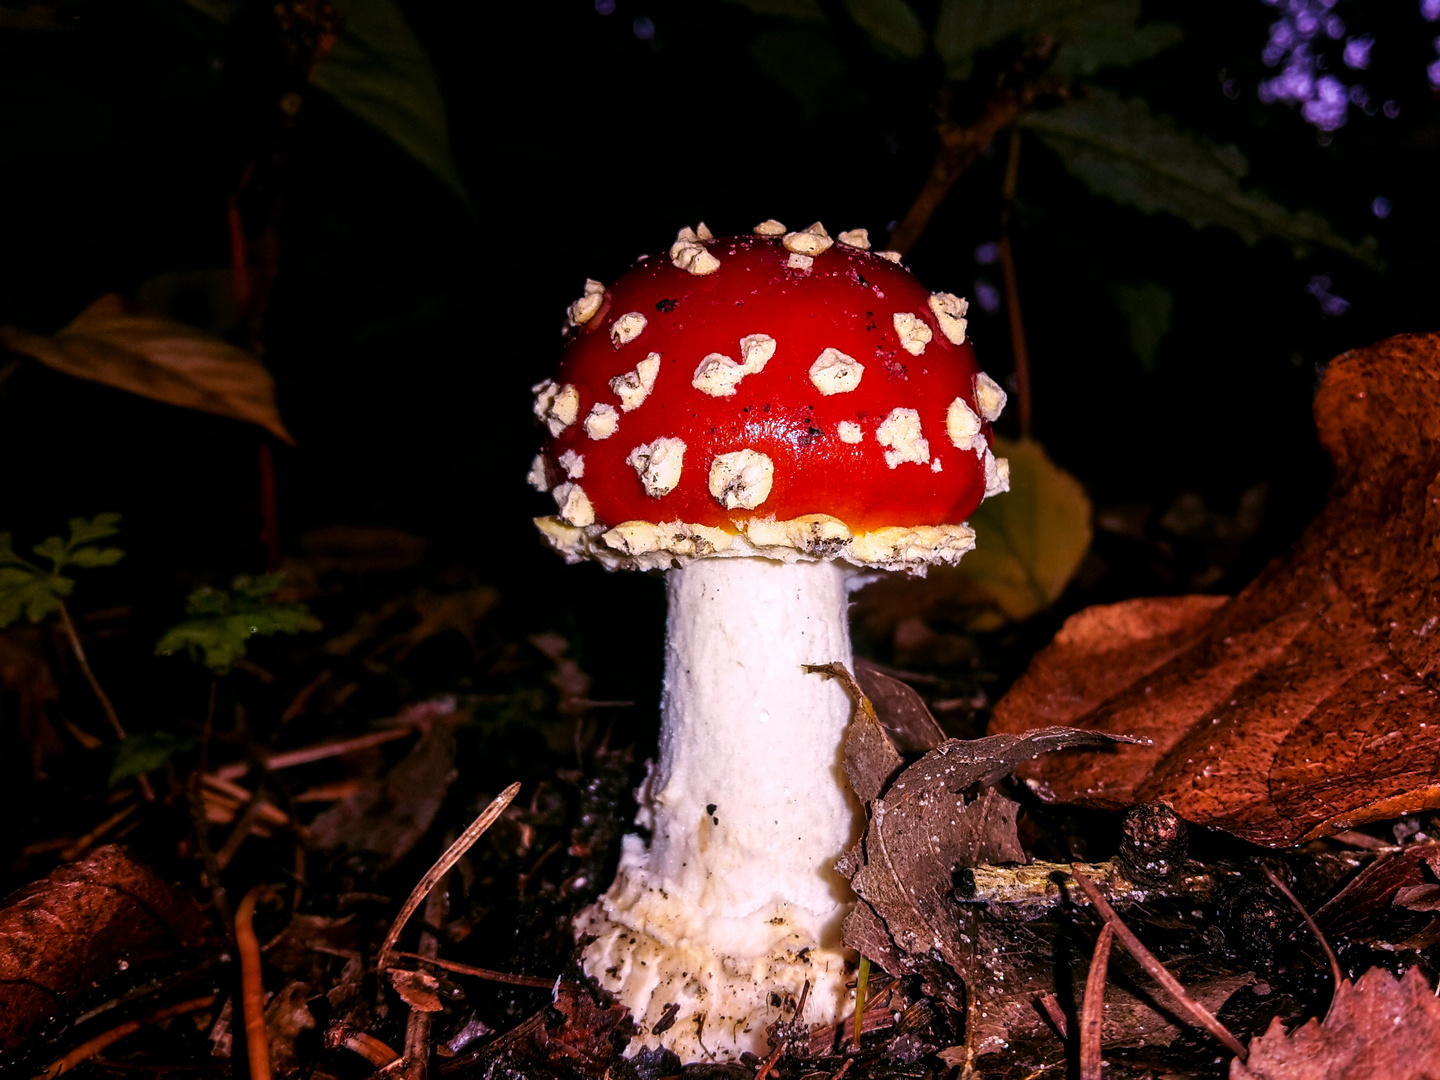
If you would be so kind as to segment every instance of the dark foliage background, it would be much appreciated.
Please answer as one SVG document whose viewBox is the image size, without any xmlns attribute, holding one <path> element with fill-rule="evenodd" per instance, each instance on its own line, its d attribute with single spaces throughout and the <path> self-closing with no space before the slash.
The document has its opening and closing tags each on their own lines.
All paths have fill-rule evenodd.
<svg viewBox="0 0 1440 1080">
<path fill-rule="evenodd" d="M 589 275 L 607 280 L 702 217 L 718 233 L 746 230 L 762 218 L 869 230 L 878 241 L 911 204 L 932 164 L 945 65 L 924 37 L 945 5 L 915 0 L 920 49 L 872 32 L 904 4 L 610 0 L 465 5 L 409 0 L 399 6 L 438 74 L 461 193 L 338 100 L 302 79 L 292 125 L 278 123 L 291 45 L 267 4 L 209 0 L 56 0 L 0 8 L 0 324 L 53 332 L 103 292 L 119 292 L 244 341 L 227 299 L 231 242 L 225 207 L 249 164 L 261 162 L 278 223 L 276 292 L 259 335 L 296 448 L 275 444 L 282 549 L 293 550 L 306 530 L 337 523 L 394 525 L 430 539 L 433 560 L 500 584 L 518 620 L 537 630 L 559 626 L 581 643 L 601 697 L 655 684 L 661 604 L 658 580 L 562 566 L 539 545 L 527 518 L 548 508 L 522 481 L 537 440 L 527 390 L 556 364 L 562 311 Z M 1347 21 L 1343 38 L 1374 35 L 1368 69 L 1343 73 L 1399 112 L 1352 107 L 1345 127 L 1322 133 L 1291 106 L 1258 100 L 1268 29 L 1284 12 L 1257 0 L 1191 4 L 1145 2 L 1140 22 L 1179 26 L 1173 47 L 1066 83 L 1074 101 L 1094 86 L 1134 98 L 1248 157 L 1245 180 L 1292 209 L 1318 212 L 1347 244 L 1375 236 L 1377 259 L 1268 238 L 1251 247 L 1225 228 L 1201 228 L 1095 195 L 1032 130 L 1024 132 L 1012 237 L 1033 367 L 1035 435 L 1092 493 L 1099 521 L 1095 549 L 1053 619 L 1083 603 L 1145 593 L 1238 587 L 1295 536 L 1322 503 L 1329 467 L 1315 443 L 1308 409 L 1318 370 L 1331 355 L 1394 333 L 1435 329 L 1439 106 L 1426 74 L 1437 29 L 1413 3 L 1342 0 L 1326 9 Z M 129 559 L 86 594 L 89 605 L 136 604 L 158 629 L 174 621 L 189 586 L 263 568 L 256 429 L 147 401 L 21 362 L 0 385 L 0 524 L 31 544 L 71 515 L 123 511 Z M 999 284 L 999 269 L 976 258 L 999 235 L 1006 136 L 963 176 L 906 261 L 928 286 L 971 296 Z M 978 52 L 969 79 L 948 83 L 951 119 L 964 126 L 980 114 L 997 79 L 1037 35 L 1023 32 Z M 1258 529 L 1219 536 L 1156 525 L 1184 493 L 1206 522 L 1230 520 L 1255 486 L 1266 485 Z M 984 365 L 1003 382 L 1013 366 L 1005 312 L 974 306 L 971 332 Z M 646 628 L 638 640 L 608 633 L 619 617 Z M 1319 38 L 1335 71 L 1344 40 Z M 340 4 L 351 17 L 389 5 Z"/>
</svg>

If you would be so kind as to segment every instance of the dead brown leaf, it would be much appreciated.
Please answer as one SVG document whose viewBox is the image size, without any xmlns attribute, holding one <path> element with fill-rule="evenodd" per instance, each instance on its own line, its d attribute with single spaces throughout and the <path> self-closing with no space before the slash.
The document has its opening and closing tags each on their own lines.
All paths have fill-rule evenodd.
<svg viewBox="0 0 1440 1080">
<path fill-rule="evenodd" d="M 946 739 L 946 735 L 918 692 L 906 683 L 883 672 L 874 664 L 862 659 L 856 659 L 855 678 L 864 694 L 870 699 L 879 721 L 895 746 L 903 754 L 921 754 L 937 748 Z"/>
<path fill-rule="evenodd" d="M 457 773 L 454 767 L 456 749 L 452 722 L 438 717 L 408 754 L 389 771 L 382 781 L 372 781 L 363 789 L 320 814 L 309 827 L 312 840 L 323 849 L 341 848 L 371 852 L 380 857 L 383 869 L 398 863 L 428 831 Z"/>
<path fill-rule="evenodd" d="M 1440 1004 L 1419 967 L 1412 967 L 1398 980 L 1385 969 L 1376 967 L 1366 972 L 1354 983 L 1346 980 L 1338 987 L 1324 1021 L 1313 1019 L 1288 1034 L 1277 1017 L 1264 1034 L 1251 1040 L 1248 1063 L 1232 1060 L 1229 1080 L 1433 1080 L 1440 1075 Z"/>
<path fill-rule="evenodd" d="M 211 334 L 160 315 L 134 312 L 119 295 L 103 295 L 54 336 L 27 333 L 12 327 L 0 327 L 0 346 L 30 357 L 56 371 L 180 407 L 220 415 L 262 427 L 286 443 L 295 444 L 279 415 L 272 376 L 257 357 Z"/>
<path fill-rule="evenodd" d="M 1004 735 L 971 741 L 947 740 L 888 782 L 903 760 L 877 718 L 874 707 L 842 666 L 829 665 L 814 669 L 844 680 L 856 704 L 845 746 L 847 774 L 856 793 L 868 804 L 869 822 L 862 840 L 836 865 L 861 899 L 846 920 L 845 942 L 895 975 L 922 973 L 929 991 L 955 1009 L 965 1008 L 961 973 L 974 970 L 975 938 L 960 931 L 953 891 L 955 870 L 982 864 L 1025 861 L 1015 824 L 1019 806 L 987 785 L 967 801 L 966 792 L 975 786 L 992 784 L 1032 756 L 1060 747 L 1105 742 L 1110 736 L 1053 727 L 1019 737 Z"/>
<path fill-rule="evenodd" d="M 0 729 L 14 731 L 18 744 L 9 748 L 12 753 L 21 749 L 29 755 L 32 777 L 39 778 L 46 762 L 63 754 L 66 746 L 51 722 L 47 707 L 60 697 L 51 669 L 43 651 L 40 626 L 15 625 L 0 633 Z"/>
<path fill-rule="evenodd" d="M 171 887 L 117 845 L 98 848 L 83 859 L 62 866 L 11 896 L 0 910 L 0 1050 L 12 1050 L 37 1033 L 48 1019 L 65 1010 L 79 996 L 115 973 L 120 960 L 133 967 L 208 948 L 212 940 L 209 923 L 191 898 Z"/>
<path fill-rule="evenodd" d="M 300 981 L 291 981 L 271 997 L 265 1009 L 265 1024 L 269 1048 L 270 1063 L 275 1075 L 283 1077 L 295 1072 L 301 1064 L 296 1048 L 296 1041 L 304 1031 L 313 1029 L 317 1024 L 306 1002 L 312 991 L 309 985 Z"/>
<path fill-rule="evenodd" d="M 440 983 L 437 978 L 425 972 L 396 969 L 390 969 L 389 974 L 391 983 L 397 994 L 411 1009 L 423 1012 L 439 1012 L 444 1008 L 437 993 Z"/>
<path fill-rule="evenodd" d="M 1329 503 L 1287 557 L 1273 564 L 1233 600 L 1221 606 L 1214 597 L 1138 602 L 1081 612 L 1041 654 L 997 708 L 991 730 L 1016 732 L 1056 722 L 1148 737 L 1151 742 L 1106 755 L 1070 754 L 1048 757 L 1021 770 L 1047 799 L 1116 809 L 1136 802 L 1166 802 L 1190 821 L 1222 828 L 1253 842 L 1279 847 L 1440 804 L 1440 556 L 1440 334 L 1400 336 L 1339 357 L 1328 368 L 1313 408 L 1321 440 L 1337 466 Z"/>
</svg>

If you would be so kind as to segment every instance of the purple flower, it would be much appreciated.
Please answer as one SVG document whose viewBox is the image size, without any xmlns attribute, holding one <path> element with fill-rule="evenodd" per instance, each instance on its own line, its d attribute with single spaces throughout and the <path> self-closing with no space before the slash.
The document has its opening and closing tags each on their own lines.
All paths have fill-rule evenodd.
<svg viewBox="0 0 1440 1080">
<path fill-rule="evenodd" d="M 615 11 L 616 5 L 616 0 L 595 0 L 594 4 L 594 8 L 597 14 L 604 15 L 610 15 Z"/>
<path fill-rule="evenodd" d="M 1368 68 L 1370 63 L 1370 53 L 1374 43 L 1374 37 L 1369 34 L 1347 40 L 1343 53 L 1343 60 L 1347 67 L 1356 70 L 1363 70 Z"/>
<path fill-rule="evenodd" d="M 1431 87 L 1440 90 L 1440 59 L 1427 66 L 1427 73 Z"/>
<path fill-rule="evenodd" d="M 1327 18 L 1325 26 L 1327 36 L 1336 41 L 1345 35 L 1345 22 L 1338 16 L 1332 16 Z"/>
<path fill-rule="evenodd" d="M 1440 0 L 1421 0 L 1420 5 L 1420 11 L 1423 18 L 1427 21 L 1435 22 L 1434 21 L 1440 20 Z"/>
<path fill-rule="evenodd" d="M 1383 196 L 1377 196 L 1372 202 L 1371 209 L 1372 214 L 1378 219 L 1384 220 L 1390 216 L 1392 209 L 1392 205 L 1389 199 Z"/>
<path fill-rule="evenodd" d="M 977 279 L 974 286 L 974 293 L 977 304 L 987 313 L 993 313 L 1001 307 L 1001 294 L 997 288 L 983 279 Z"/>
<path fill-rule="evenodd" d="M 1352 104 L 1364 110 L 1370 103 L 1368 93 L 1363 86 L 1357 84 L 1351 87 L 1349 91 L 1349 98 Z"/>
<path fill-rule="evenodd" d="M 1348 104 L 1347 88 L 1337 79 L 1332 76 L 1323 76 L 1316 84 L 1314 96 L 1302 106 L 1302 114 L 1308 122 L 1323 131 L 1333 131 L 1343 126 L 1347 120 Z"/>
<path fill-rule="evenodd" d="M 644 41 L 652 40 L 655 35 L 655 24 L 648 16 L 639 16 L 633 21 L 632 28 L 635 37 Z"/>
<path fill-rule="evenodd" d="M 1328 317 L 1337 317 L 1344 314 L 1348 309 L 1350 305 L 1349 301 L 1330 292 L 1332 281 L 1329 275 L 1322 274 L 1312 277 L 1306 287 L 1306 291 L 1318 299 L 1322 314 Z"/>
<path fill-rule="evenodd" d="M 991 265 L 999 259 L 999 243 L 991 241 L 981 244 L 975 249 L 974 256 L 976 262 L 982 265 Z"/>
<path fill-rule="evenodd" d="M 1400 107 L 1398 102 L 1392 99 L 1385 102 L 1382 107 L 1385 117 L 1392 119 L 1397 118 L 1400 112 Z"/>
</svg>

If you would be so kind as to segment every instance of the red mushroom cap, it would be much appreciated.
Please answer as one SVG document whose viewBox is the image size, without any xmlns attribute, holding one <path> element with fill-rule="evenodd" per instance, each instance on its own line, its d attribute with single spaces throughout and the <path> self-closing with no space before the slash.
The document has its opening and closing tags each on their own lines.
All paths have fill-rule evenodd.
<svg viewBox="0 0 1440 1080">
<path fill-rule="evenodd" d="M 531 478 L 538 487 L 555 489 L 562 522 L 593 539 L 624 523 L 685 523 L 703 534 L 755 535 L 768 522 L 831 521 L 830 539 L 898 527 L 959 526 L 987 493 L 1005 489 L 1004 467 L 990 455 L 991 423 L 1004 403 L 1004 392 L 981 372 L 965 333 L 965 301 L 925 290 L 891 253 L 870 253 L 863 231 L 842 234 L 837 245 L 818 224 L 794 234 L 768 221 L 751 236 L 716 238 L 684 229 L 669 255 L 644 258 L 607 290 L 593 280 L 570 310 L 569 339 L 557 378 L 538 385 L 536 411 L 551 432 Z"/>
</svg>

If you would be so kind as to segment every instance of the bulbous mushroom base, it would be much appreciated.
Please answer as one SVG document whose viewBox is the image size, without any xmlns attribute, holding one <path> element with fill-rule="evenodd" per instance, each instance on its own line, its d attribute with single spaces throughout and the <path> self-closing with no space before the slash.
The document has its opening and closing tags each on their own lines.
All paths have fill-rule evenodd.
<svg viewBox="0 0 1440 1080">
<path fill-rule="evenodd" d="M 801 1020 L 808 1025 L 833 1023 L 853 1010 L 854 991 L 845 987 L 855 970 L 839 947 L 838 917 L 830 927 L 815 927 L 812 914 L 781 902 L 743 917 L 713 917 L 692 901 L 647 882 L 643 869 L 624 866 L 607 894 L 576 918 L 576 933 L 593 939 L 584 949 L 583 968 L 630 1010 L 640 1031 L 626 1052 L 663 1045 L 685 1061 L 733 1059 L 747 1050 L 763 1056 L 768 1050 L 767 1027 L 779 1020 L 791 1020 L 806 981 L 810 986 Z"/>
</svg>

